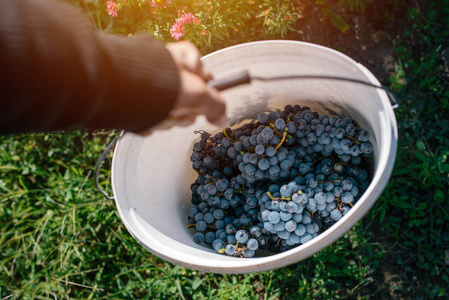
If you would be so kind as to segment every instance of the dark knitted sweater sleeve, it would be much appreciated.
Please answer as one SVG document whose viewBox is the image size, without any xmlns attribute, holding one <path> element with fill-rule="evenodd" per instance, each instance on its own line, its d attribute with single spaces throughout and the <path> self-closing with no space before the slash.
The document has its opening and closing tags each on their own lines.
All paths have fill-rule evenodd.
<svg viewBox="0 0 449 300">
<path fill-rule="evenodd" d="M 179 90 L 179 73 L 173 60 L 163 44 L 148 36 L 132 37 L 122 37 L 98 33 L 93 30 L 83 14 L 69 5 L 50 0 L 0 0 L 0 134 L 37 131 L 49 131 L 73 128 L 108 129 L 123 129 L 137 132 L 148 128 L 165 118 L 175 103 Z"/>
</svg>

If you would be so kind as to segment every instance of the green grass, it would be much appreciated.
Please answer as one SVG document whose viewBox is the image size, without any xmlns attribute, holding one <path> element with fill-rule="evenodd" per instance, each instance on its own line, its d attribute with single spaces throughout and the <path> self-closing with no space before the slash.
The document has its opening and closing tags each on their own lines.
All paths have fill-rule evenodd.
<svg viewBox="0 0 449 300">
<path fill-rule="evenodd" d="M 405 7 L 411 26 L 396 39 L 397 72 L 390 77 L 391 88 L 395 88 L 401 106 L 396 112 L 399 129 L 399 147 L 394 171 L 386 190 L 366 216 L 337 242 L 306 260 L 282 269 L 250 274 L 221 275 L 198 272 L 170 264 L 149 253 L 132 238 L 124 227 L 113 202 L 106 200 L 95 188 L 93 174 L 97 159 L 107 143 L 116 133 L 74 131 L 50 134 L 6 136 L 0 138 L 0 299 L 265 299 L 377 299 L 381 298 L 421 299 L 448 298 L 449 266 L 445 261 L 449 245 L 449 133 L 449 84 L 442 51 L 449 51 L 449 2 L 444 0 L 433 2 L 423 16 L 411 5 Z M 110 192 L 110 159 L 101 168 L 101 185 Z M 212 47 L 221 47 L 220 41 L 212 42 Z M 108 19 L 102 14 L 92 20 Z M 97 16 L 97 11 L 91 11 L 90 16 Z M 390 15 L 387 22 L 396 22 Z"/>
</svg>

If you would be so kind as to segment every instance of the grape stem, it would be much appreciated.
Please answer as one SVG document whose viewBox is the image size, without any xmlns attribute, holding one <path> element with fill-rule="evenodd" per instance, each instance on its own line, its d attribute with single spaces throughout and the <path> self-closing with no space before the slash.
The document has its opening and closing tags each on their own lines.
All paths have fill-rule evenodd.
<svg viewBox="0 0 449 300">
<path fill-rule="evenodd" d="M 282 145 L 286 138 L 287 134 L 287 132 L 283 132 L 281 141 L 280 142 L 275 148 L 276 152 L 281 145 Z"/>
</svg>

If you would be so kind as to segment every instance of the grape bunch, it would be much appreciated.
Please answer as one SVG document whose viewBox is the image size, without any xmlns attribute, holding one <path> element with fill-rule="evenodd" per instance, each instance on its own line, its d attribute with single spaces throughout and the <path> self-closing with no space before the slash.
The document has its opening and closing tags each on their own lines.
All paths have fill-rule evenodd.
<svg viewBox="0 0 449 300">
<path fill-rule="evenodd" d="M 257 251 L 282 252 L 309 241 L 341 219 L 357 201 L 368 187 L 370 176 L 370 159 L 373 149 L 370 139 L 370 133 L 351 119 L 312 112 L 309 107 L 287 105 L 281 112 L 274 111 L 259 114 L 257 122 L 244 125 L 235 129 L 227 128 L 213 135 L 204 131 L 198 131 L 202 138 L 193 145 L 191 160 L 193 168 L 199 175 L 191 186 L 192 204 L 188 211 L 188 227 L 196 229 L 193 239 L 196 244 L 210 245 L 216 252 L 231 256 L 253 257 Z"/>
</svg>

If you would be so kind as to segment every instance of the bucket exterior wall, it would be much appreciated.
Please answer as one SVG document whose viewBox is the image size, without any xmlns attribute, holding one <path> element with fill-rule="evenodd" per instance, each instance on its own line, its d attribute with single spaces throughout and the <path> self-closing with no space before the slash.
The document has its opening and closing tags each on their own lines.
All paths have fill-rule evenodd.
<svg viewBox="0 0 449 300">
<path fill-rule="evenodd" d="M 260 112 L 281 109 L 287 104 L 308 105 L 313 111 L 350 117 L 359 122 L 360 126 L 369 130 L 374 148 L 374 176 L 369 188 L 349 212 L 333 226 L 309 242 L 283 253 L 263 257 L 239 258 L 224 256 L 206 247 L 195 244 L 192 238 L 194 231 L 187 228 L 187 211 L 191 203 L 190 186 L 198 176 L 191 166 L 190 156 L 193 144 L 201 137 L 193 132 L 201 129 L 213 133 L 221 129 L 210 125 L 204 117 L 198 117 L 193 125 L 186 127 L 175 127 L 169 130 L 156 132 L 145 138 L 127 133 L 120 139 L 114 152 L 112 168 L 112 185 L 118 211 L 129 232 L 148 250 L 167 261 L 196 270 L 218 273 L 249 273 L 278 268 L 301 261 L 334 242 L 359 221 L 373 205 L 384 189 L 392 172 L 397 148 L 397 128 L 395 116 L 388 97 L 384 91 L 355 83 L 325 80 L 303 80 L 293 79 L 284 81 L 256 82 L 221 92 L 227 103 L 227 111 L 231 121 L 231 127 L 238 127 L 245 123 L 254 122 Z M 308 43 L 292 41 L 265 41 L 239 45 L 224 49 L 203 57 L 203 62 L 216 78 L 225 77 L 247 69 L 251 75 L 262 77 L 294 75 L 331 75 L 358 79 L 380 85 L 377 79 L 362 65 L 335 50 Z"/>
</svg>

